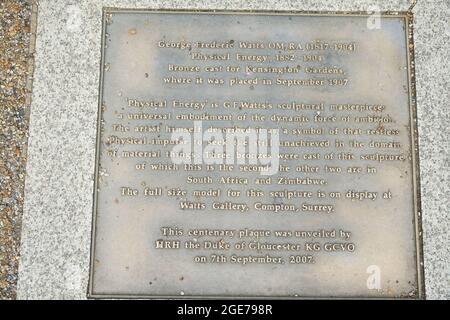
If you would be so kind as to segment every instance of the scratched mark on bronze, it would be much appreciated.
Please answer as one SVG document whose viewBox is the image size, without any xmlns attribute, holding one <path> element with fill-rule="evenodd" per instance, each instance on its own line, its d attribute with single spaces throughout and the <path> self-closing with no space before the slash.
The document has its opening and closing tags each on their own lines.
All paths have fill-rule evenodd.
<svg viewBox="0 0 450 320">
<path fill-rule="evenodd" d="M 410 88 L 408 15 L 383 15 L 378 22 L 365 15 L 154 12 L 109 10 L 105 12 L 104 22 L 102 74 L 91 274 L 89 296 L 95 297 L 423 297 L 418 231 L 416 153 L 411 145 L 415 140 Z M 270 154 L 276 173 L 265 176 L 262 158 L 275 149 L 264 138 L 243 144 L 245 150 L 257 145 L 256 161 L 250 162 L 246 153 L 215 153 L 226 133 L 250 130 L 279 132 L 279 152 Z M 200 150 L 201 157 L 176 164 L 171 160 L 175 145 L 171 138 L 176 129 L 184 133 L 186 156 Z"/>
</svg>

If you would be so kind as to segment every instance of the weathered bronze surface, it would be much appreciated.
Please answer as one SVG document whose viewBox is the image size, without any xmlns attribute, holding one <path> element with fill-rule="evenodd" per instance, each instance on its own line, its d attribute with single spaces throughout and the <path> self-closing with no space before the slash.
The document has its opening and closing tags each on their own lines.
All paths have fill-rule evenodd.
<svg viewBox="0 0 450 320">
<path fill-rule="evenodd" d="M 89 297 L 353 297 L 420 298 L 424 297 L 422 272 L 414 91 L 410 16 L 405 13 L 376 14 L 219 12 L 176 12 L 106 9 L 104 15 L 91 268 Z M 256 143 L 251 140 L 244 148 L 259 147 L 256 161 L 215 158 L 215 164 L 207 161 L 208 141 L 219 143 L 224 128 L 253 129 L 258 134 L 266 129 L 272 138 L 279 129 L 279 154 L 272 147 L 276 141 L 260 135 Z M 203 145 L 191 144 L 193 152 L 200 151 L 203 158 L 194 158 L 188 163 L 175 164 L 169 156 L 176 146 L 170 140 L 175 128 L 181 128 L 185 137 L 199 138 Z M 264 174 L 264 143 L 269 143 L 267 154 L 272 150 L 271 174 Z M 214 138 L 203 134 L 211 128 L 216 129 Z"/>
</svg>

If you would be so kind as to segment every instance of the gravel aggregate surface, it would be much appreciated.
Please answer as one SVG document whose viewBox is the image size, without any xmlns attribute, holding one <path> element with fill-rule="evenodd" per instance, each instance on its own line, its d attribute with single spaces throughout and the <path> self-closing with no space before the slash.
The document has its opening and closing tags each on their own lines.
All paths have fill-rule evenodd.
<svg viewBox="0 0 450 320">
<path fill-rule="evenodd" d="M 16 290 L 18 267 L 22 209 L 23 209 L 25 170 L 27 155 L 29 100 L 31 77 L 31 65 L 32 53 L 30 49 L 32 24 L 31 20 L 32 12 L 32 2 L 25 0 L 0 0 L 0 7 L 0 299 L 14 299 L 16 295 Z"/>
</svg>

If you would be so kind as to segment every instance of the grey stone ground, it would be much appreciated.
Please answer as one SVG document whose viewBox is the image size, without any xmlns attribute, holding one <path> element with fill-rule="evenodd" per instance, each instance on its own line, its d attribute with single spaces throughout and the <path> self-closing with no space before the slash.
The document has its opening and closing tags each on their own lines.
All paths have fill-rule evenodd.
<svg viewBox="0 0 450 320">
<path fill-rule="evenodd" d="M 98 95 L 98 73 L 100 60 L 101 6 L 153 8 L 312 10 L 407 10 L 410 1 L 377 1 L 373 0 L 343 1 L 312 0 L 306 1 L 236 1 L 232 0 L 210 1 L 142 1 L 113 0 L 95 1 L 40 0 L 39 7 L 36 52 L 36 64 L 32 102 L 24 213 L 19 274 L 18 297 L 22 299 L 85 299 L 88 279 L 94 160 Z M 420 0 L 415 8 L 415 36 L 417 67 L 417 87 L 422 188 L 422 205 L 427 296 L 431 299 L 450 299 L 450 278 L 449 155 L 449 115 L 447 111 L 450 104 L 448 90 L 450 83 L 448 55 L 450 51 L 449 17 L 450 5 L 448 0 Z"/>
</svg>

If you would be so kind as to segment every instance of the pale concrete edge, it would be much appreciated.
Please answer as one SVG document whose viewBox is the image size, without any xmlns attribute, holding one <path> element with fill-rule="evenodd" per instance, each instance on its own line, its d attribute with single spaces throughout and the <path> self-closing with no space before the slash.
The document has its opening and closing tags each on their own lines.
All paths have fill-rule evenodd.
<svg viewBox="0 0 450 320">
<path fill-rule="evenodd" d="M 25 104 L 27 106 L 25 109 L 25 118 L 28 123 L 28 133 L 27 142 L 24 147 L 24 153 L 28 158 L 28 145 L 29 135 L 30 121 L 32 102 L 33 81 L 34 77 L 35 67 L 35 55 L 37 36 L 38 12 L 38 0 L 30 0 L 31 5 L 30 28 L 30 36 L 28 52 L 29 57 L 28 60 L 28 64 L 26 84 L 25 86 L 27 91 L 26 93 Z M 20 258 L 22 242 L 22 229 L 21 229 L 19 249 L 19 262 L 18 273 L 20 276 L 20 266 L 21 268 Z M 22 191 L 25 200 L 25 186 L 27 182 L 27 173 L 24 179 L 24 188 Z M 16 287 L 17 291 L 19 291 L 20 280 L 17 280 Z M 24 205 L 22 208 L 22 212 L 19 213 L 22 219 L 24 212 Z M 28 167 L 28 160 L 25 166 Z M 26 167 L 24 172 L 27 172 Z M 17 300 L 17 293 L 16 298 Z"/>
<path fill-rule="evenodd" d="M 94 177 L 94 184 L 93 195 L 92 212 L 91 235 L 90 250 L 90 254 L 89 277 L 87 291 L 87 298 L 93 298 L 93 286 L 95 250 L 96 228 L 97 205 L 98 191 L 98 183 L 99 163 L 100 155 L 101 133 L 102 109 L 103 102 L 104 72 L 105 45 L 106 23 L 106 16 L 108 12 L 103 7 L 102 14 L 101 50 L 101 58 L 99 74 L 100 74 L 99 81 L 98 111 L 97 116 L 97 129 L 95 158 Z"/>
</svg>

